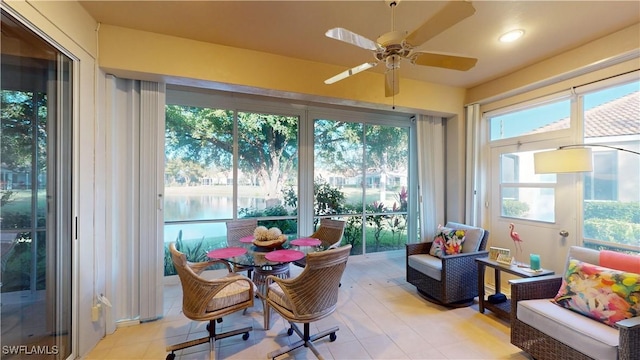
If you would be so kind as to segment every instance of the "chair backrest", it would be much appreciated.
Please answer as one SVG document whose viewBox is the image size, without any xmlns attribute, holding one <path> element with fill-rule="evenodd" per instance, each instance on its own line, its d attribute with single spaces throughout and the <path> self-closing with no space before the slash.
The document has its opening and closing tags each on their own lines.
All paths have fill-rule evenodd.
<svg viewBox="0 0 640 360">
<path fill-rule="evenodd" d="M 211 279 L 205 279 L 197 275 L 185 255 L 185 254 L 176 249 L 175 243 L 170 243 L 169 248 L 173 262 L 181 283 L 183 296 L 182 307 L 184 315 L 193 320 L 200 320 L 207 319 L 221 312 L 208 308 L 210 300 L 230 282 L 229 278 Z M 227 305 L 226 309 L 233 310 L 240 308 L 239 304 Z M 251 304 L 253 294 L 251 292 Z"/>
<path fill-rule="evenodd" d="M 325 219 L 321 219 L 319 228 L 309 237 L 320 239 L 321 245 L 324 249 L 333 248 L 340 246 L 344 232 L 346 222 L 341 220 Z"/>
<path fill-rule="evenodd" d="M 489 231 L 482 228 L 453 222 L 446 222 L 448 223 L 444 226 L 448 228 L 464 230 L 466 231 L 465 239 L 464 243 L 462 247 L 462 253 L 469 253 L 473 252 L 484 251 L 488 242 Z"/>
<path fill-rule="evenodd" d="M 189 265 L 185 254 L 176 249 L 175 243 L 170 243 L 169 248 L 174 266 L 181 282 L 183 297 L 183 311 L 187 317 L 192 318 L 197 317 L 200 310 L 194 307 L 195 303 L 193 300 L 199 290 L 198 283 L 199 278 Z"/>
<path fill-rule="evenodd" d="M 242 246 L 242 243 L 239 242 L 239 239 L 243 237 L 253 235 L 255 230 L 257 226 L 257 218 L 249 218 L 247 219 L 242 219 L 230 221 L 226 221 L 227 233 L 227 242 L 228 246 Z"/>
<path fill-rule="evenodd" d="M 344 246 L 324 251 L 309 253 L 307 256 L 306 265 L 302 272 L 296 277 L 288 280 L 286 286 L 289 299 L 293 305 L 293 311 L 297 318 L 303 320 L 317 320 L 329 315 L 335 310 L 337 304 L 340 282 L 348 260 L 352 246 L 350 244 Z"/>
<path fill-rule="evenodd" d="M 595 265 L 600 265 L 600 251 L 593 249 L 588 248 L 579 246 L 570 246 L 568 253 L 566 257 L 565 264 L 562 275 L 566 272 L 568 264 L 571 259 L 575 259 Z"/>
</svg>

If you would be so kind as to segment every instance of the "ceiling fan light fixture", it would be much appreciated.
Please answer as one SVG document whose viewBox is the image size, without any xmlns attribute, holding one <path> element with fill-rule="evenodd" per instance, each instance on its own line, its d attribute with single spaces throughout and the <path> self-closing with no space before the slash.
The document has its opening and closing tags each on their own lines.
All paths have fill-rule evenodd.
<svg viewBox="0 0 640 360">
<path fill-rule="evenodd" d="M 394 69 L 398 69 L 400 66 L 400 57 L 397 55 L 390 55 L 385 59 L 386 65 L 387 68 L 392 70 Z"/>
<path fill-rule="evenodd" d="M 505 33 L 499 37 L 499 41 L 504 43 L 508 43 L 513 42 L 517 40 L 523 36 L 525 32 L 521 29 L 516 29 Z"/>
</svg>

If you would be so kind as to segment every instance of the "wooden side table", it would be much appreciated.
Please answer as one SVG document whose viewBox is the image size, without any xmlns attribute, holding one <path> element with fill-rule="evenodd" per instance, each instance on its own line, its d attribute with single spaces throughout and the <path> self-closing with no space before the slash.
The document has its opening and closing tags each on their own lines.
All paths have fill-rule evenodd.
<svg viewBox="0 0 640 360">
<path fill-rule="evenodd" d="M 495 295 L 501 294 L 501 272 L 505 272 L 522 278 L 533 277 L 548 275 L 553 275 L 555 271 L 543 269 L 537 271 L 533 271 L 528 268 L 519 267 L 515 265 L 507 266 L 485 257 L 476 259 L 478 266 L 478 282 L 479 312 L 483 314 L 485 309 L 492 311 L 495 315 L 509 321 L 510 313 L 510 300 L 505 298 L 504 301 L 496 303 L 489 302 L 485 297 L 485 268 L 489 267 L 494 269 Z"/>
</svg>

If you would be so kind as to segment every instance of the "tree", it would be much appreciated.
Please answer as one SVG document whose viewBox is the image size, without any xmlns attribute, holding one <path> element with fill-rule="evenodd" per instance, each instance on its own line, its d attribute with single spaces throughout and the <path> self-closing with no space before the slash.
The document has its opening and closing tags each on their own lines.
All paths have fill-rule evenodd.
<svg viewBox="0 0 640 360">
<path fill-rule="evenodd" d="M 266 198 L 272 198 L 280 196 L 284 185 L 290 176 L 297 177 L 298 117 L 292 117 L 276 115 L 238 112 L 238 125 L 239 169 L 248 174 L 255 174 L 258 182 L 262 187 Z"/>
<path fill-rule="evenodd" d="M 387 178 L 393 169 L 407 169 L 408 155 L 408 129 L 392 126 L 366 126 L 365 140 L 367 157 L 367 168 L 377 170 L 380 174 L 380 201 L 386 200 L 386 192 Z"/>
<path fill-rule="evenodd" d="M 380 173 L 380 200 L 387 198 L 385 193 L 388 174 L 395 169 L 407 169 L 408 151 L 408 128 L 394 126 L 364 125 L 360 123 L 355 123 L 325 120 L 316 120 L 314 127 L 316 163 L 330 171 L 340 173 L 346 176 L 356 176 L 362 174 L 363 164 L 363 155 L 366 159 L 366 168 L 368 173 Z"/>
<path fill-rule="evenodd" d="M 166 105 L 166 134 L 167 162 L 179 158 L 185 158 L 200 164 L 206 169 L 216 168 L 221 171 L 232 168 L 234 139 L 233 140 L 234 113 L 237 117 L 238 145 L 238 168 L 251 179 L 251 183 L 262 187 L 266 198 L 279 196 L 285 183 L 289 177 L 296 176 L 298 136 L 298 117 L 246 112 L 236 112 L 229 110 L 191 107 L 176 105 Z"/>
<path fill-rule="evenodd" d="M 45 94 L 18 91 L 2 90 L 1 95 L 2 100 L 1 115 L 1 133 L 0 150 L 3 166 L 15 172 L 31 171 L 34 142 L 37 147 L 37 155 L 36 159 L 39 171 L 46 171 L 46 123 L 47 115 L 46 103 L 47 99 Z"/>
</svg>

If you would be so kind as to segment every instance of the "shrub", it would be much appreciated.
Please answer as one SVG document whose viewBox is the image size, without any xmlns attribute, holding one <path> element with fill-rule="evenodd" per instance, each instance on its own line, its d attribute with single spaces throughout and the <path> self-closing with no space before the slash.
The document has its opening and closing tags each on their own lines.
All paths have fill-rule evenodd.
<svg viewBox="0 0 640 360">
<path fill-rule="evenodd" d="M 527 203 L 526 203 L 511 199 L 505 199 L 503 202 L 503 215 L 510 217 L 521 217 L 529 211 L 529 207 Z"/>
<path fill-rule="evenodd" d="M 342 212 L 343 205 L 345 201 L 345 196 L 343 192 L 337 188 L 332 186 L 323 179 L 317 177 L 314 183 L 315 215 L 325 215 L 338 214 Z"/>
<path fill-rule="evenodd" d="M 188 261 L 193 262 L 201 262 L 208 261 L 207 252 L 204 246 L 204 239 L 197 241 L 183 241 L 182 236 L 182 231 L 180 230 L 175 242 L 177 250 L 185 254 Z M 167 242 L 164 247 L 164 276 L 175 275 L 177 274 L 174 266 L 169 248 L 169 244 Z"/>
<path fill-rule="evenodd" d="M 590 219 L 607 219 L 620 221 L 629 223 L 640 224 L 640 203 L 636 202 L 618 202 L 596 201 L 584 201 L 584 216 L 585 220 Z"/>
<path fill-rule="evenodd" d="M 585 219 L 584 224 L 584 237 L 589 238 L 612 242 L 613 243 L 637 246 L 640 238 L 640 224 L 637 224 L 624 221 L 609 219 Z"/>
</svg>

